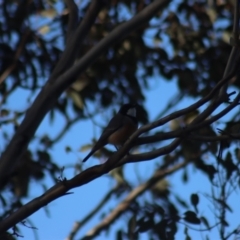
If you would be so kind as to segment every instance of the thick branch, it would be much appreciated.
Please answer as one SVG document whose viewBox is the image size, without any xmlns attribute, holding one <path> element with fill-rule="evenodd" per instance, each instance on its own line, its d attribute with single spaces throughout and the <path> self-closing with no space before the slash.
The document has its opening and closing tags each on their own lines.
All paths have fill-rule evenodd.
<svg viewBox="0 0 240 240">
<path fill-rule="evenodd" d="M 26 218 L 34 212 L 54 200 L 66 194 L 66 192 L 73 188 L 78 187 L 87 183 L 97 178 L 115 168 L 129 162 L 144 161 L 152 159 L 159 156 L 170 152 L 176 148 L 181 142 L 182 137 L 184 137 L 183 133 L 189 133 L 192 131 L 210 124 L 218 119 L 224 115 L 232 109 L 239 104 L 240 94 L 239 94 L 232 103 L 222 111 L 209 119 L 203 122 L 196 124 L 191 124 L 183 130 L 179 130 L 179 136 L 169 145 L 151 152 L 149 153 L 138 154 L 124 157 L 133 145 L 138 136 L 143 133 L 151 129 L 156 128 L 160 124 L 167 120 L 171 120 L 174 114 L 171 115 L 167 118 L 157 121 L 152 124 L 148 124 L 142 127 L 135 132 L 121 149 L 115 153 L 109 158 L 107 162 L 101 165 L 92 167 L 87 169 L 70 180 L 66 180 L 62 182 L 57 184 L 40 197 L 33 200 L 27 204 L 22 207 L 6 219 L 1 222 L 0 227 L 0 232 L 5 231 L 19 222 Z M 188 110 L 192 110 L 191 106 L 198 107 L 198 102 L 202 103 L 201 104 L 205 102 L 200 100 L 196 103 L 189 107 Z M 185 112 L 183 111 L 178 111 L 178 114 Z M 219 86 L 221 86 L 219 82 Z M 207 96 L 210 97 L 211 95 Z"/>
<path fill-rule="evenodd" d="M 151 159 L 166 153 L 170 152 L 178 146 L 181 142 L 181 136 L 173 141 L 172 143 L 165 147 L 145 154 L 140 154 L 129 156 L 124 157 L 131 147 L 134 141 L 134 137 L 136 138 L 141 133 L 142 129 L 140 128 L 126 143 L 121 149 L 111 156 L 107 162 L 101 165 L 95 166 L 87 169 L 70 180 L 66 180 L 57 184 L 51 188 L 44 194 L 25 205 L 18 210 L 0 223 L 0 232 L 8 230 L 11 227 L 15 225 L 26 218 L 34 212 L 54 200 L 62 196 L 66 195 L 67 191 L 73 188 L 78 187 L 87 183 L 93 180 L 115 168 L 122 165 L 127 162 L 133 162 L 147 160 Z M 184 131 L 189 132 L 191 130 L 196 130 L 197 127 L 202 127 L 210 124 L 225 114 L 238 104 L 240 96 L 239 93 L 233 102 L 226 108 L 222 111 L 211 118 L 201 123 L 190 126 Z"/>
<path fill-rule="evenodd" d="M 68 86 L 74 81 L 74 77 L 91 64 L 107 47 L 128 34 L 131 30 L 136 29 L 139 25 L 147 20 L 168 1 L 155 1 L 130 21 L 121 25 L 117 28 L 103 40 L 64 74 L 59 78 L 59 82 L 49 82 L 43 89 L 31 108 L 28 112 L 23 122 L 19 128 L 17 133 L 12 140 L 2 158 L 0 169 L 0 177 L 3 178 L 9 170 L 13 167 L 17 160 L 25 150 L 37 127 L 46 113 L 52 106 L 61 93 Z M 189 107 L 170 115 L 151 124 L 149 124 L 139 129 L 130 139 L 117 153 L 113 154 L 105 164 L 99 166 L 95 166 L 88 169 L 69 180 L 66 180 L 49 189 L 46 193 L 30 202 L 22 207 L 6 219 L 0 223 L 0 232 L 8 229 L 29 216 L 34 212 L 54 200 L 64 195 L 71 189 L 87 183 L 120 165 L 131 160 L 126 157 L 120 162 L 121 160 L 132 146 L 137 137 L 143 133 L 162 125 L 171 120 L 195 109 L 201 106 L 211 99 L 221 86 L 225 84 L 233 75 L 235 71 L 232 70 L 230 74 L 217 84 L 217 85 L 209 95 Z M 179 135 L 179 139 L 175 139 L 172 143 L 161 150 L 161 154 L 167 153 L 177 147 L 181 141 L 181 135 Z M 201 127 L 205 124 L 210 124 L 213 119 L 212 117 L 209 122 L 208 120 L 199 125 L 195 124 L 186 129 L 187 134 L 192 130 Z M 225 112 L 229 111 L 226 107 Z"/>
<path fill-rule="evenodd" d="M 222 87 L 220 90 L 218 95 L 210 105 L 193 121 L 197 122 L 201 121 L 207 118 L 222 102 L 227 101 L 227 89 L 228 83 L 226 82 Z M 232 49 L 224 72 L 224 76 L 222 77 L 225 77 L 231 72 L 239 66 L 240 59 L 240 55 L 239 46 L 234 45 Z M 238 0 L 236 0 L 235 3 L 234 21 L 233 32 L 233 38 L 237 41 L 235 42 L 239 42 L 239 4 Z"/>
<path fill-rule="evenodd" d="M 153 151 L 140 154 L 135 154 L 130 156 L 126 156 L 125 158 L 120 160 L 120 165 L 131 162 L 138 162 L 142 161 L 151 160 L 157 157 L 168 153 L 172 151 L 180 144 L 182 139 L 188 134 L 192 131 L 194 131 L 211 124 L 227 114 L 230 111 L 239 104 L 240 98 L 240 93 L 239 93 L 232 103 L 227 107 L 223 110 L 214 116 L 209 119 L 202 122 L 198 124 L 194 124 L 194 123 L 190 124 L 183 129 L 177 130 L 178 133 L 176 137 L 177 137 L 172 143 L 164 147 L 154 150 Z M 131 137 L 129 141 L 130 141 L 132 137 Z M 125 144 L 123 147 L 124 148 Z"/>
<path fill-rule="evenodd" d="M 69 39 L 69 38 L 73 32 L 76 28 L 78 23 L 78 10 L 77 6 L 74 1 L 75 0 L 65 0 L 67 6 L 69 11 L 68 27 L 67 32 L 67 39 Z"/>
<path fill-rule="evenodd" d="M 104 5 L 105 0 L 93 0 L 90 5 L 87 12 L 78 28 L 76 30 L 72 37 L 68 36 L 67 40 L 67 44 L 66 48 L 63 53 L 60 60 L 57 65 L 55 69 L 54 69 L 49 81 L 52 82 L 56 82 L 56 78 L 58 77 L 68 69 L 72 66 L 75 60 L 78 48 L 81 47 L 81 44 L 85 38 L 90 29 L 94 23 L 99 12 Z M 73 1 L 71 0 L 67 0 L 69 8 L 70 7 L 70 10 L 71 8 L 70 17 L 72 16 L 72 18 L 76 18 L 74 11 L 75 11 L 74 8 L 73 4 L 75 4 L 76 3 L 69 3 Z M 73 30 L 69 28 L 75 27 L 71 25 L 73 24 L 74 22 L 70 22 L 68 26 L 68 35 Z M 70 21 L 72 21 L 75 19 L 70 19 Z M 64 88 L 62 92 L 65 90 Z"/>
<path fill-rule="evenodd" d="M 121 154 L 121 150 L 123 153 L 127 153 L 134 144 L 137 138 L 142 134 L 166 123 L 185 114 L 189 113 L 194 110 L 198 108 L 204 104 L 211 99 L 218 90 L 227 81 L 228 81 L 230 77 L 234 74 L 233 70 L 229 75 L 228 77 L 222 79 L 210 93 L 205 97 L 188 107 L 173 113 L 163 118 L 153 122 L 149 124 L 147 124 L 138 129 L 129 139 L 124 145 L 117 153 Z M 182 133 L 188 133 L 201 127 L 204 126 L 208 125 L 212 123 L 213 118 L 211 118 L 211 120 L 204 121 L 204 123 L 199 123 L 201 124 L 196 125 L 194 121 L 189 125 L 185 128 L 184 132 L 182 131 L 184 130 L 176 130 L 180 133 L 177 137 L 185 136 Z M 152 151 L 151 153 L 151 157 L 146 155 L 141 157 L 140 161 L 144 161 L 143 160 L 145 156 L 149 160 L 158 156 L 162 155 L 162 150 L 164 155 L 165 151 L 167 153 L 170 149 L 174 149 L 180 144 L 179 140 L 177 140 L 172 142 L 173 146 L 168 149 L 159 149 L 155 150 L 156 152 Z M 238 104 L 238 95 L 234 101 L 234 105 L 232 104 L 226 108 L 228 112 L 229 111 Z M 125 155 L 121 155 L 120 159 L 117 157 L 119 160 Z M 122 162 L 126 162 L 126 158 L 125 160 L 122 160 Z M 223 114 L 223 111 L 220 113 Z M 221 115 L 217 115 L 215 116 L 219 116 Z"/>
<path fill-rule="evenodd" d="M 24 119 L 2 156 L 0 163 L 0 182 L 13 170 L 17 163 L 17 162 L 25 151 L 37 128 L 46 114 L 53 106 L 56 101 L 63 91 L 73 83 L 77 75 L 84 71 L 92 63 L 110 46 L 120 40 L 134 30 L 138 28 L 147 21 L 165 5 L 170 2 L 167 0 L 158 0 L 150 4 L 128 22 L 124 23 L 118 27 L 98 44 L 93 48 L 81 59 L 79 61 L 56 80 L 53 76 L 58 76 L 58 71 L 55 69 L 50 79 L 39 94 L 29 110 L 28 110 Z M 99 4 L 103 1 L 97 0 L 92 2 L 92 4 Z M 79 36 L 79 32 L 83 31 L 80 26 L 77 31 L 76 35 Z M 70 40 L 67 47 L 73 43 Z M 65 57 L 64 53 L 61 59 Z M 61 64 L 57 65 L 61 67 Z M 75 46 L 76 48 L 76 44 L 74 41 Z"/>
</svg>

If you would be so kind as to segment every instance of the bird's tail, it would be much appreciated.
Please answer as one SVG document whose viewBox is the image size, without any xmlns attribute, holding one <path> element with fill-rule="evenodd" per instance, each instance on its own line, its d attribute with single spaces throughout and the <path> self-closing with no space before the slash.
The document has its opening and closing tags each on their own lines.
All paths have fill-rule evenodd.
<svg viewBox="0 0 240 240">
<path fill-rule="evenodd" d="M 104 141 L 98 141 L 94 146 L 87 156 L 81 161 L 84 162 L 88 160 L 92 155 L 105 145 L 107 143 Z"/>
<path fill-rule="evenodd" d="M 87 161 L 95 151 L 93 150 L 92 149 L 89 153 L 82 161 L 83 162 Z"/>
</svg>

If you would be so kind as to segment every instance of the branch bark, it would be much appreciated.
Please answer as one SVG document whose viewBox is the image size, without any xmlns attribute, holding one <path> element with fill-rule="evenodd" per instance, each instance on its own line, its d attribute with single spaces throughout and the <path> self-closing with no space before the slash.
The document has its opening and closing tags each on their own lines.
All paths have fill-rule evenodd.
<svg viewBox="0 0 240 240">
<path fill-rule="evenodd" d="M 76 28 L 78 23 L 78 10 L 77 6 L 74 1 L 75 0 L 65 0 L 67 6 L 69 11 L 68 30 L 67 28 L 67 41 Z"/>
</svg>

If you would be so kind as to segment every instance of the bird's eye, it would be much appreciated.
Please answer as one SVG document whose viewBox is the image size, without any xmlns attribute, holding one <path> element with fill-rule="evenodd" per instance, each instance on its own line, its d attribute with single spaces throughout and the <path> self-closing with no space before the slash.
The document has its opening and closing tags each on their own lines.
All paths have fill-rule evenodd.
<svg viewBox="0 0 240 240">
<path fill-rule="evenodd" d="M 136 117 L 136 108 L 131 108 L 127 111 L 127 115 L 134 117 Z"/>
</svg>

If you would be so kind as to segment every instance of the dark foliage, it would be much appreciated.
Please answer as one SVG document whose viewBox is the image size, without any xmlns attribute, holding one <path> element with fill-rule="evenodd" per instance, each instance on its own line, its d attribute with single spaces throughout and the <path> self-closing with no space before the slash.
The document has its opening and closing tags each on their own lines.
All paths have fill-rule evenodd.
<svg viewBox="0 0 240 240">
<path fill-rule="evenodd" d="M 34 180 L 41 183 L 44 189 L 44 178 L 49 175 L 55 183 L 59 182 L 60 168 L 51 156 L 51 151 L 55 145 L 76 122 L 95 116 L 99 109 L 113 109 L 124 102 L 138 102 L 140 122 L 145 125 L 148 121 L 148 113 L 144 106 L 147 91 L 152 82 L 172 81 L 176 78 L 180 98 L 200 99 L 207 96 L 223 77 L 232 47 L 229 43 L 233 28 L 234 10 L 233 1 L 202 1 L 188 0 L 169 3 L 155 15 L 150 22 L 146 22 L 121 40 L 112 45 L 89 66 L 75 77 L 73 84 L 69 85 L 53 105 L 48 114 L 52 124 L 57 122 L 56 113 L 60 113 L 65 119 L 65 124 L 55 138 L 48 135 L 38 136 L 32 139 L 36 143 L 21 156 L 17 166 L 0 184 L 0 202 L 1 208 L 0 219 L 4 219 L 23 205 L 22 199 L 29 196 L 30 181 Z M 28 1 L 3 0 L 1 4 L 0 13 L 0 82 L 2 146 L 4 150 L 19 127 L 37 93 L 43 89 L 61 57 L 66 44 L 73 37 L 68 31 L 70 13 L 65 2 L 36 0 Z M 169 168 L 183 160 L 193 164 L 195 168 L 208 176 L 210 184 L 221 190 L 221 196 L 211 196 L 218 212 L 217 218 L 220 229 L 221 239 L 229 239 L 226 230 L 227 222 L 225 213 L 232 210 L 228 202 L 228 195 L 225 190 L 234 182 L 238 183 L 234 188 L 239 188 L 239 149 L 235 147 L 239 137 L 234 135 L 239 132 L 239 114 L 236 110 L 227 120 L 223 122 L 219 131 L 210 124 L 181 136 L 182 140 L 175 152 L 164 154 L 162 166 L 157 166 L 156 170 Z M 124 228 L 116 232 L 116 239 L 139 239 L 142 232 L 148 232 L 151 239 L 173 239 L 178 230 L 178 224 L 186 224 L 185 239 L 191 239 L 188 233 L 188 224 L 201 225 L 208 229 L 212 228 L 199 208 L 200 195 L 192 193 L 189 202 L 193 205 L 189 207 L 183 196 L 177 196 L 170 192 L 168 186 L 162 187 L 161 179 L 147 188 L 151 195 L 151 201 L 145 202 L 140 197 L 125 211 L 131 214 Z M 81 59 L 115 29 L 151 4 L 152 0 L 118 1 L 104 1 L 97 17 L 85 37 L 73 53 L 71 61 L 65 63 L 65 67 L 58 73 L 60 77 L 76 61 Z M 200 109 L 171 121 L 171 131 L 179 131 L 200 115 Z M 113 192 L 119 199 L 131 190 L 120 169 L 121 183 Z M 89 8 L 89 1 L 83 1 L 82 5 L 78 6 L 79 22 L 83 21 Z M 26 101 L 23 108 L 10 106 L 9 101 L 19 91 L 19 97 Z M 229 82 L 233 90 L 239 91 L 239 67 Z M 174 104 L 166 104 L 166 112 L 159 112 L 159 117 L 174 111 Z M 13 226 L 13 235 L 2 235 L 6 239 L 19 238 L 17 227 Z M 191 178 L 185 165 L 182 181 L 187 183 Z M 204 141 L 205 137 L 220 137 L 227 137 L 214 141 Z M 210 155 L 214 160 L 209 162 L 205 161 L 205 155 Z M 230 94 L 224 103 L 227 107 L 231 101 Z M 154 132 L 160 135 L 169 130 L 165 125 L 162 132 Z M 150 148 L 162 146 L 157 140 Z M 216 176 L 221 176 L 221 183 L 216 183 Z M 109 155 L 108 150 L 103 150 L 103 154 Z M 89 113 L 89 105 L 95 106 Z M 239 234 L 236 228 L 232 234 Z M 28 132 L 22 136 L 28 138 Z M 70 147 L 65 151 L 72 151 Z"/>
</svg>

